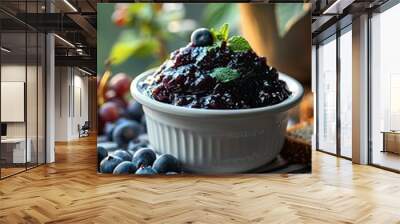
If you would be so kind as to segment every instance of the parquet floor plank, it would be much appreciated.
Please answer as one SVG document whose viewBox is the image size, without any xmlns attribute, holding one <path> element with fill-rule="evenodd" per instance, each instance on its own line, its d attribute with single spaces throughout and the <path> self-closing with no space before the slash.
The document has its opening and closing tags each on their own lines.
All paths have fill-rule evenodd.
<svg viewBox="0 0 400 224">
<path fill-rule="evenodd" d="M 215 176 L 193 177 L 146 177 L 101 175 L 96 173 L 96 160 L 95 137 L 90 137 L 66 144 L 56 144 L 56 163 L 43 166 L 0 181 L 0 223 L 144 223 L 308 223 L 400 223 L 400 175 L 368 166 L 355 165 L 348 161 L 318 152 L 313 152 L 313 173 L 296 175 L 279 174 L 265 175 L 233 175 L 221 177 Z"/>
</svg>

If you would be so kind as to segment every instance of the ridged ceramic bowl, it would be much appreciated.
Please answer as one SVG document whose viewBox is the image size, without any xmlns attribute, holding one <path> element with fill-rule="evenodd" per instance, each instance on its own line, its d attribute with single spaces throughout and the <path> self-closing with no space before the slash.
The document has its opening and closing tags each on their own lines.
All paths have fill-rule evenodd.
<svg viewBox="0 0 400 224">
<path fill-rule="evenodd" d="M 153 74 L 154 70 L 149 70 L 136 77 L 131 86 L 131 91 L 135 99 L 142 104 L 146 119 L 149 139 L 151 144 L 157 152 L 171 154 L 177 157 L 182 163 L 184 170 L 191 172 L 211 174 L 226 173 L 242 173 L 260 167 L 274 160 L 280 152 L 284 142 L 288 118 L 287 111 L 299 103 L 303 95 L 303 88 L 295 79 L 283 74 L 279 74 L 279 78 L 287 83 L 288 87 L 292 94 L 289 98 L 278 104 L 265 107 L 249 109 L 224 110 L 199 109 L 182 107 L 156 101 L 145 94 L 138 84 L 148 76 Z"/>
</svg>

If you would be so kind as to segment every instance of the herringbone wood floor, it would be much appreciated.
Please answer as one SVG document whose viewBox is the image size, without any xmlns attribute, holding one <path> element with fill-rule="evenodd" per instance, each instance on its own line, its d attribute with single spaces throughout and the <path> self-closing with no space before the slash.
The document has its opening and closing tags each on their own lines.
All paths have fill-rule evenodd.
<svg viewBox="0 0 400 224">
<path fill-rule="evenodd" d="M 96 174 L 95 138 L 91 137 L 77 142 L 57 145 L 57 163 L 43 166 L 4 180 L 0 181 L 0 223 L 165 223 L 342 223 L 400 223 L 400 175 L 368 166 L 353 165 L 348 161 L 318 152 L 313 153 L 313 173 L 301 175 L 274 175 L 211 177 L 168 177 L 160 178 L 125 176 L 105 176 Z"/>
</svg>

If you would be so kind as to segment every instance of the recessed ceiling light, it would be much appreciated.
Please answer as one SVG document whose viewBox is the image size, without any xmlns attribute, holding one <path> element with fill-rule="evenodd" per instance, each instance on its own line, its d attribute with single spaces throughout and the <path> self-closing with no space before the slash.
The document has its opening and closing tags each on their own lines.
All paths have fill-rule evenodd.
<svg viewBox="0 0 400 224">
<path fill-rule="evenodd" d="M 56 34 L 53 35 L 58 38 L 58 39 L 62 41 L 66 44 L 73 48 L 75 48 L 75 45 L 68 41 L 62 37 Z"/>
<path fill-rule="evenodd" d="M 356 0 L 337 0 L 331 4 L 328 8 L 324 10 L 322 14 L 326 14 L 324 15 L 331 14 L 342 14 L 344 9 L 354 2 Z"/>
<path fill-rule="evenodd" d="M 78 10 L 67 0 L 63 0 L 65 4 L 67 4 L 73 11 L 78 12 Z"/>
<path fill-rule="evenodd" d="M 79 67 L 78 66 L 78 70 L 79 70 L 84 73 L 90 76 L 93 75 L 91 73 Z"/>
<path fill-rule="evenodd" d="M 10 53 L 12 51 L 4 47 L 1 47 L 1 49 L 0 47 L 1 51 L 3 51 L 7 53 Z"/>
</svg>

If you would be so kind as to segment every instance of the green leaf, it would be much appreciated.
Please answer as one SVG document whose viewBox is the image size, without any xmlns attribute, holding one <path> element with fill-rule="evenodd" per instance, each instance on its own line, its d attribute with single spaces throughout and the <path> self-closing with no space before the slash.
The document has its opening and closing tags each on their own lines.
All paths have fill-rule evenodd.
<svg viewBox="0 0 400 224">
<path fill-rule="evenodd" d="M 250 45 L 245 38 L 244 38 L 240 36 L 233 36 L 228 40 L 227 45 L 228 43 L 228 48 L 232 50 L 237 52 L 241 52 L 251 50 L 251 46 Z"/>
<path fill-rule="evenodd" d="M 141 43 L 133 53 L 132 56 L 139 57 L 145 57 L 153 55 L 157 52 L 160 47 L 160 46 L 159 42 L 155 39 L 154 38 L 151 38 L 147 39 L 143 39 Z"/>
<path fill-rule="evenodd" d="M 229 35 L 229 25 L 226 23 L 224 23 L 221 27 L 219 31 L 220 35 L 222 36 L 223 40 L 227 40 Z"/>
<path fill-rule="evenodd" d="M 111 51 L 109 58 L 113 64 L 121 64 L 129 58 L 133 56 L 139 57 L 143 57 L 150 56 L 157 52 L 159 48 L 159 42 L 154 38 L 140 38 L 134 34 L 131 30 L 126 32 L 122 33 L 120 40 L 116 43 L 114 45 Z"/>
<path fill-rule="evenodd" d="M 211 46 L 207 46 L 207 50 L 208 52 L 213 50 L 216 49 L 220 48 L 222 43 L 221 41 L 216 41 L 218 42 L 214 42 Z"/>
<path fill-rule="evenodd" d="M 297 22 L 305 15 L 310 11 L 311 5 L 310 3 L 287 3 L 283 4 L 276 4 L 275 7 L 275 12 L 278 31 L 279 35 L 282 37 L 290 30 L 293 25 Z"/>
<path fill-rule="evenodd" d="M 129 4 L 128 11 L 130 14 L 135 15 L 138 13 L 140 13 L 141 10 L 145 7 L 146 7 L 146 3 L 136 3 L 134 4 Z"/>
<path fill-rule="evenodd" d="M 216 79 L 221 82 L 225 83 L 231 81 L 240 77 L 240 74 L 235 70 L 225 67 L 220 67 L 215 69 L 214 69 L 210 76 Z"/>
<path fill-rule="evenodd" d="M 127 60 L 130 57 L 137 47 L 137 43 L 121 42 L 117 42 L 112 48 L 109 58 L 113 65 L 114 64 L 120 64 Z"/>
<path fill-rule="evenodd" d="M 229 25 L 226 23 L 222 25 L 219 30 L 217 30 L 213 28 L 210 29 L 210 33 L 211 32 L 213 36 L 216 41 L 226 41 L 228 39 L 229 33 Z"/>
</svg>

